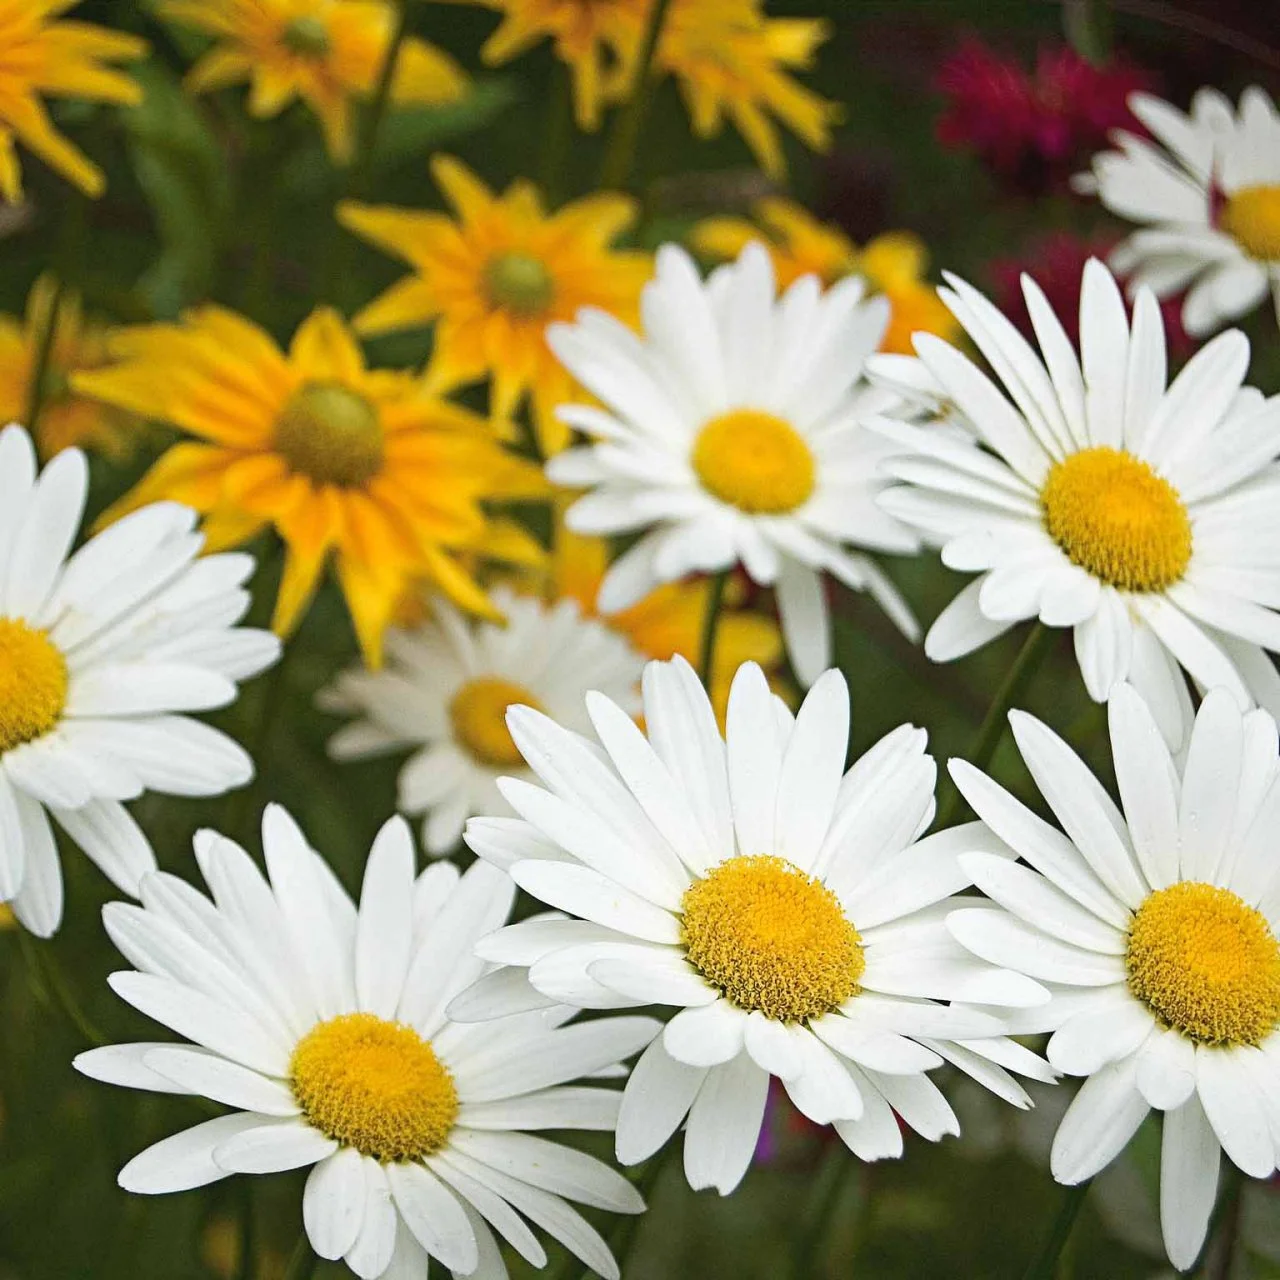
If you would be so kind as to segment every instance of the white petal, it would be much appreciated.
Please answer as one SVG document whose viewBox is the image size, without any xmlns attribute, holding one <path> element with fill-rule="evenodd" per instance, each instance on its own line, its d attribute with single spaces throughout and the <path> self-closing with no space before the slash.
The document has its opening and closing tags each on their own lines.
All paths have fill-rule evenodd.
<svg viewBox="0 0 1280 1280">
<path fill-rule="evenodd" d="M 236 1109 L 274 1116 L 291 1116 L 299 1114 L 301 1109 L 290 1089 L 283 1083 L 209 1053 L 175 1046 L 168 1048 L 156 1048 L 143 1057 L 145 1067 L 190 1093 L 198 1094 Z"/>
<path fill-rule="evenodd" d="M 1055 1137 L 1051 1154 L 1051 1171 L 1058 1181 L 1072 1185 L 1093 1176 L 1120 1153 L 1149 1111 L 1148 1105 L 1136 1088 L 1136 1062 L 1132 1057 L 1104 1067 L 1084 1083 L 1065 1114 Z"/>
<path fill-rule="evenodd" d="M 263 1174 L 284 1171 L 312 1165 L 337 1151 L 339 1144 L 302 1120 L 284 1120 L 268 1123 L 260 1116 L 258 1126 L 241 1132 L 219 1143 L 213 1153 L 214 1162 L 228 1172 Z"/>
<path fill-rule="evenodd" d="M 744 1053 L 732 1061 L 709 1072 L 691 1108 L 686 1129 L 684 1155 L 685 1171 L 690 1187 L 696 1190 L 713 1187 L 722 1195 L 730 1195 L 745 1174 L 757 1144 L 767 1097 L 769 1076 Z"/>
<path fill-rule="evenodd" d="M 424 1249 L 454 1271 L 466 1274 L 475 1270 L 479 1260 L 476 1234 L 458 1200 L 427 1167 L 414 1163 L 385 1165 L 385 1173 L 396 1205 L 406 1225 Z"/>
<path fill-rule="evenodd" d="M 124 1190 L 140 1194 L 160 1194 L 192 1189 L 210 1184 L 226 1176 L 228 1172 L 213 1161 L 213 1150 L 233 1136 L 260 1125 L 261 1118 L 252 1114 L 235 1114 L 210 1120 L 155 1143 L 128 1162 L 120 1172 L 118 1182 Z"/>
<path fill-rule="evenodd" d="M 616 1156 L 621 1164 L 632 1165 L 650 1157 L 668 1140 L 684 1120 L 706 1076 L 706 1068 L 692 1067 L 672 1057 L 665 1049 L 662 1036 L 657 1036 L 633 1068 L 623 1095 L 616 1129 Z"/>
<path fill-rule="evenodd" d="M 1160 1182 L 1160 1213 L 1163 1236 L 1170 1261 L 1180 1271 L 1189 1270 L 1199 1255 L 1206 1236 L 1218 1185 L 1220 1158 L 1219 1146 L 1198 1099 L 1193 1096 L 1186 1104 L 1165 1114 L 1161 1155 Z"/>
<path fill-rule="evenodd" d="M 375 840 L 365 868 L 355 947 L 355 972 L 356 994 L 359 1007 L 386 1019 L 394 1017 L 409 966 L 413 937 L 414 848 L 411 832 L 403 818 L 394 817 L 385 824 Z"/>
<path fill-rule="evenodd" d="M 303 1220 L 311 1246 L 322 1259 L 338 1260 L 352 1248 L 360 1232 L 365 1202 L 365 1181 L 362 1156 L 353 1148 L 343 1148 L 315 1165 L 308 1176 L 303 1197 Z"/>
<path fill-rule="evenodd" d="M 662 1037 L 667 1052 L 676 1060 L 688 1066 L 702 1068 L 717 1066 L 730 1061 L 742 1051 L 748 1014 L 724 999 L 698 1008 L 688 1008 L 676 1014 L 666 1025 Z"/>
</svg>

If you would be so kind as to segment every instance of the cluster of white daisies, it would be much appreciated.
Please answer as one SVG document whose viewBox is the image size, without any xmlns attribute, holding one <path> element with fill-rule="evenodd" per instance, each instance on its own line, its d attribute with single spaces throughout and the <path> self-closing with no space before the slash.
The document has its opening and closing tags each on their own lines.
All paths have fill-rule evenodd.
<svg viewBox="0 0 1280 1280">
<path fill-rule="evenodd" d="M 1085 1079 L 1056 1133 L 1051 1170 L 1064 1184 L 1088 1180 L 1122 1150 L 1152 1108 L 1162 1112 L 1161 1213 L 1169 1259 L 1184 1270 L 1199 1256 L 1216 1196 L 1221 1152 L 1249 1177 L 1268 1178 L 1280 1163 L 1280 750 L 1280 675 L 1280 402 L 1244 385 L 1250 348 L 1237 331 L 1211 339 L 1170 383 L 1158 296 L 1188 285 L 1187 325 L 1202 333 L 1280 287 L 1280 121 L 1265 96 L 1250 90 L 1239 111 L 1206 90 L 1187 117 L 1148 97 L 1134 105 L 1158 144 L 1122 135 L 1089 180 L 1109 207 L 1150 224 L 1119 251 L 1136 284 L 1131 309 L 1101 262 L 1084 271 L 1078 353 L 1036 284 L 1023 280 L 1038 351 L 977 290 L 954 278 L 942 294 L 986 364 L 923 334 L 912 359 L 875 357 L 888 314 L 853 278 L 825 292 L 809 277 L 777 296 L 767 252 L 755 245 L 704 282 L 679 248 L 661 251 L 638 335 L 598 312 L 551 331 L 557 355 L 599 404 L 562 411 L 592 442 L 553 460 L 552 479 L 583 490 L 567 519 L 579 533 L 639 535 L 604 579 L 601 612 L 620 611 L 665 581 L 737 567 L 776 594 L 793 671 L 810 691 L 794 716 L 751 663 L 737 672 L 722 733 L 706 691 L 683 659 L 646 664 L 604 619 L 509 593 L 506 628 L 470 623 L 442 604 L 426 624 L 391 636 L 387 670 L 345 672 L 321 697 L 326 709 L 356 716 L 331 743 L 338 758 L 415 748 L 400 777 L 400 808 L 424 815 L 428 851 L 450 853 L 462 833 L 478 860 L 464 873 L 441 861 L 417 875 L 410 829 L 392 818 L 369 853 L 358 906 L 284 810 L 268 807 L 261 832 L 267 874 L 233 841 L 204 831 L 194 851 L 208 894 L 159 869 L 126 803 L 146 791 L 209 796 L 247 782 L 253 765 L 240 746 L 187 714 L 222 706 L 279 655 L 274 638 L 243 626 L 249 558 L 200 553 L 193 513 L 172 504 L 144 508 L 72 551 L 86 496 L 85 460 L 69 450 L 40 473 L 23 429 L 0 433 L 0 896 L 33 933 L 56 930 L 63 900 L 53 821 L 135 902 L 108 906 L 104 925 L 131 968 L 110 977 L 115 993 L 180 1039 L 96 1048 L 76 1060 L 83 1073 L 116 1085 L 207 1098 L 229 1110 L 144 1150 L 121 1171 L 121 1186 L 143 1194 L 194 1188 L 229 1175 L 309 1168 L 302 1215 L 311 1248 L 367 1279 L 422 1277 L 432 1256 L 458 1277 L 505 1277 L 499 1239 L 535 1266 L 547 1261 L 538 1227 L 606 1277 L 619 1274 L 606 1242 L 570 1202 L 626 1214 L 644 1209 L 634 1185 L 607 1165 L 536 1131 L 611 1130 L 622 1165 L 648 1160 L 681 1131 L 688 1184 L 731 1193 L 751 1164 L 772 1079 L 863 1161 L 901 1155 L 905 1129 L 933 1141 L 959 1127 L 931 1072 L 948 1064 L 1016 1107 L 1030 1104 L 1019 1080 Z M 910 637 L 917 623 L 871 553 L 915 554 L 927 542 L 972 581 L 934 623 L 923 643 L 934 660 L 957 659 L 1025 620 L 1071 630 L 1086 689 L 1107 706 L 1120 805 L 1053 729 L 1015 710 L 1011 730 L 1055 826 L 964 760 L 949 768 L 976 821 L 934 832 L 936 776 L 923 730 L 904 723 L 846 769 L 850 693 L 831 661 L 825 575 L 872 595 Z M 508 924 L 517 886 L 549 910 Z M 1044 1059 L 1011 1037 L 1050 1032 Z"/>
</svg>

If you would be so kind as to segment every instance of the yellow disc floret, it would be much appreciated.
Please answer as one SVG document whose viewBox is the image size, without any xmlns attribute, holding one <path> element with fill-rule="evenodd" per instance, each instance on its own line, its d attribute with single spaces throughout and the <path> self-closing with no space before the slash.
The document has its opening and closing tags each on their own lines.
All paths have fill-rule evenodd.
<svg viewBox="0 0 1280 1280">
<path fill-rule="evenodd" d="M 512 767 L 522 763 L 523 758 L 506 724 L 506 711 L 512 705 L 524 705 L 543 710 L 540 701 L 521 685 L 500 677 L 479 677 L 465 683 L 452 698 L 449 709 L 455 740 L 464 747 L 481 763 L 497 767 Z"/>
<path fill-rule="evenodd" d="M 795 510 L 811 496 L 815 486 L 815 462 L 807 442 L 787 421 L 770 413 L 741 408 L 711 419 L 701 428 L 693 447 L 691 464 L 703 488 L 718 499 L 752 515 L 782 514 Z"/>
<path fill-rule="evenodd" d="M 538 257 L 519 251 L 512 251 L 493 256 L 484 268 L 484 284 L 491 304 L 512 312 L 521 317 L 540 315 L 548 309 L 555 297 L 555 283 L 546 265 Z"/>
<path fill-rule="evenodd" d="M 1280 184 L 1249 186 L 1239 189 L 1229 197 L 1222 209 L 1219 220 L 1221 228 L 1237 242 L 1250 257 L 1263 261 L 1280 260 Z"/>
<path fill-rule="evenodd" d="M 460 1109 L 453 1078 L 429 1043 L 410 1027 L 363 1012 L 341 1015 L 314 1027 L 297 1045 L 290 1060 L 289 1083 L 307 1121 L 329 1137 L 383 1163 L 421 1160 L 445 1146 Z"/>
<path fill-rule="evenodd" d="M 303 384 L 286 404 L 276 423 L 274 445 L 294 473 L 306 476 L 317 484 L 330 484 L 347 488 L 360 487 L 383 469 L 385 441 L 377 410 L 365 397 L 337 383 L 312 382 Z"/>
<path fill-rule="evenodd" d="M 1230 890 L 1188 880 L 1152 893 L 1136 913 L 1130 927 L 1126 955 L 1129 988 L 1165 1025 L 1200 1043 L 1216 1045 L 1256 1045 L 1270 1034 L 1280 1020 L 1280 947 L 1265 918 Z"/>
<path fill-rule="evenodd" d="M 780 1021 L 797 1022 L 828 1013 L 856 993 L 866 963 L 859 935 L 830 889 L 785 860 L 774 856 L 741 856 L 724 861 L 686 891 L 682 905 L 684 938 L 688 960 L 734 1004 Z"/>
<path fill-rule="evenodd" d="M 68 690 L 68 671 L 65 659 L 44 631 L 33 628 L 19 620 L 0 618 L 0 754 L 42 737 L 56 727 L 64 711 Z"/>
<path fill-rule="evenodd" d="M 1191 521 L 1176 489 L 1142 460 L 1126 452 L 1101 445 L 1070 455 L 1052 467 L 1040 493 L 1046 530 L 1071 561 L 1114 588 L 1135 592 L 1157 592 L 1175 584 L 1186 570 L 1192 551 Z"/>
</svg>

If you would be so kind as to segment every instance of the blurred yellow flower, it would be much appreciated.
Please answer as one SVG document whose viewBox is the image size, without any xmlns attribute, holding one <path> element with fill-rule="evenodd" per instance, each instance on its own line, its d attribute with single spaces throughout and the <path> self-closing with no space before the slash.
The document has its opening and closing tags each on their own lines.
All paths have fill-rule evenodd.
<svg viewBox="0 0 1280 1280">
<path fill-rule="evenodd" d="M 129 414 L 72 392 L 68 380 L 71 373 L 106 365 L 110 330 L 84 320 L 78 296 L 65 292 L 57 304 L 53 335 L 48 335 L 58 288 L 53 278 L 44 275 L 34 284 L 28 296 L 24 318 L 0 314 L 0 423 L 15 421 L 27 423 L 34 399 L 33 384 L 45 342 L 49 342 L 34 438 L 45 459 L 72 445 L 92 449 L 118 459 L 128 453 L 136 425 Z"/>
<path fill-rule="evenodd" d="M 552 39 L 556 56 L 571 69 L 575 115 L 579 128 L 594 131 L 600 124 L 603 105 L 629 77 L 649 13 L 649 0 L 473 0 L 480 5 L 501 12 L 504 20 L 481 48 L 481 58 L 489 65 L 500 65 L 520 55 L 544 38 Z"/>
<path fill-rule="evenodd" d="M 397 19 L 392 0 L 163 0 L 158 9 L 164 17 L 212 34 L 219 41 L 191 69 L 186 84 L 197 93 L 250 81 L 249 111 L 257 117 L 273 117 L 297 97 L 304 100 L 320 121 L 331 157 L 342 164 L 351 159 L 354 141 L 354 100 L 373 93 Z M 464 71 L 444 52 L 411 36 L 402 44 L 390 96 L 396 104 L 436 105 L 456 101 L 466 92 L 468 81 Z"/>
<path fill-rule="evenodd" d="M 438 321 L 426 381 L 431 391 L 442 392 L 492 376 L 492 416 L 508 421 L 527 392 L 532 396 L 538 440 L 545 455 L 556 453 L 568 442 L 569 431 L 554 415 L 555 407 L 580 397 L 571 378 L 547 346 L 544 329 L 552 321 L 574 319 L 580 307 L 599 307 L 627 323 L 635 323 L 640 290 L 652 271 L 646 254 L 613 250 L 610 246 L 634 221 L 637 207 L 625 196 L 599 192 L 547 215 L 534 185 L 519 180 L 498 197 L 455 158 L 436 155 L 431 171 L 457 215 L 345 202 L 338 207 L 339 220 L 353 232 L 407 261 L 415 270 L 366 307 L 354 320 L 359 333 L 374 334 Z"/>
<path fill-rule="evenodd" d="M 839 116 L 839 107 L 799 84 L 788 72 L 812 68 L 817 47 L 829 36 L 828 24 L 821 20 L 766 18 L 759 0 L 672 0 L 656 52 L 655 69 L 674 76 L 685 100 L 695 133 L 704 138 L 719 134 L 726 116 L 742 135 L 767 175 L 777 179 L 786 173 L 785 157 L 772 116 L 783 123 L 813 150 L 829 150 L 831 128 Z"/>
<path fill-rule="evenodd" d="M 300 326 L 286 355 L 263 330 L 235 313 L 209 306 L 187 315 L 181 324 L 154 324 L 121 331 L 112 346 L 121 363 L 71 380 L 77 390 L 181 428 L 203 441 L 177 443 L 164 454 L 138 486 L 107 514 L 108 520 L 148 502 L 172 498 L 204 513 L 209 549 L 234 546 L 273 524 L 287 548 L 273 625 L 282 636 L 293 630 L 314 593 L 331 552 L 367 664 L 380 665 L 383 632 L 408 581 L 425 576 L 462 608 L 494 616 L 488 597 L 458 562 L 458 555 L 487 532 L 481 501 L 542 494 L 545 484 L 538 469 L 505 453 L 484 419 L 426 394 L 419 379 L 405 372 L 368 370 L 357 342 L 335 312 L 319 308 Z"/>
<path fill-rule="evenodd" d="M 12 203 L 21 197 L 20 168 L 14 146 L 16 138 L 88 195 L 97 197 L 106 186 L 102 172 L 54 127 L 38 94 L 42 93 L 132 105 L 142 100 L 141 88 L 130 77 L 102 63 L 140 58 L 146 51 L 146 43 L 136 37 L 86 23 L 53 20 L 78 0 L 0 0 L 0 199 Z"/>
<path fill-rule="evenodd" d="M 647 658 L 667 660 L 679 652 L 697 669 L 712 580 L 704 578 L 664 584 L 629 609 L 599 618 L 608 628 L 622 635 Z M 730 581 L 717 629 L 710 692 L 714 708 L 723 728 L 730 684 L 741 663 L 754 660 L 769 672 L 779 665 L 783 649 L 777 621 L 744 609 L 739 581 Z M 609 560 L 606 540 L 573 534 L 557 522 L 550 569 L 549 595 L 553 598 L 571 597 L 578 602 L 584 616 L 597 616 L 596 602 Z"/>
<path fill-rule="evenodd" d="M 713 260 L 734 260 L 750 241 L 761 241 L 768 246 L 780 287 L 785 288 L 805 274 L 815 274 L 827 287 L 848 274 L 861 273 L 875 293 L 883 293 L 891 303 L 890 321 L 880 348 L 888 353 L 915 354 L 910 335 L 923 330 L 953 342 L 961 336 L 958 324 L 924 277 L 928 264 L 927 249 L 917 235 L 906 231 L 889 231 L 874 238 L 861 250 L 835 225 L 821 222 L 801 206 L 786 199 L 774 197 L 761 200 L 753 208 L 754 221 L 739 217 L 712 217 L 696 225 L 689 240 L 696 251 Z"/>
</svg>

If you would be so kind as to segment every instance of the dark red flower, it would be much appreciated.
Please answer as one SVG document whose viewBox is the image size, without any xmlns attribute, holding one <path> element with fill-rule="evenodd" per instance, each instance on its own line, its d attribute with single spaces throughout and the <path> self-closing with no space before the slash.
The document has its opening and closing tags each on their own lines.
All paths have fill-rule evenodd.
<svg viewBox="0 0 1280 1280">
<path fill-rule="evenodd" d="M 1129 93 L 1155 86 L 1150 74 L 1118 57 L 1103 67 L 1094 66 L 1067 47 L 1042 49 L 1033 74 L 975 39 L 968 40 L 942 64 L 935 82 L 946 100 L 946 109 L 938 123 L 938 137 L 945 146 L 974 151 L 1002 180 L 1032 194 L 1060 185 L 1106 143 L 1109 131 L 1122 127 L 1141 134 L 1143 128 L 1126 106 Z"/>
<path fill-rule="evenodd" d="M 1029 244 L 1023 256 L 993 260 L 987 267 L 993 287 L 993 301 L 1031 342 L 1035 341 L 1029 313 L 1021 289 L 1020 278 L 1023 273 L 1030 275 L 1038 284 L 1075 345 L 1079 346 L 1079 312 L 1083 267 L 1091 256 L 1105 261 L 1117 242 L 1114 237 L 1100 236 L 1085 238 L 1066 232 L 1052 232 Z M 1197 345 L 1181 324 L 1181 295 L 1165 299 L 1161 302 L 1167 345 L 1172 359 L 1185 360 Z"/>
</svg>

